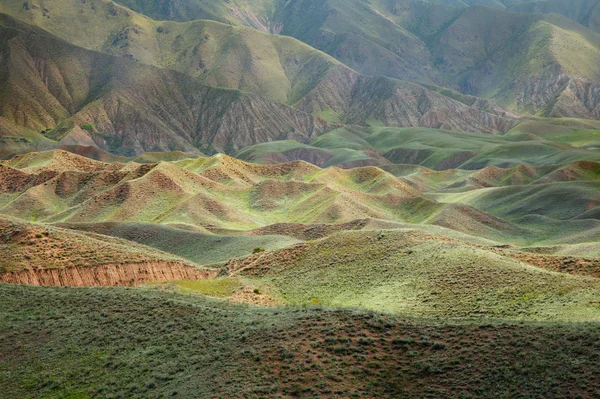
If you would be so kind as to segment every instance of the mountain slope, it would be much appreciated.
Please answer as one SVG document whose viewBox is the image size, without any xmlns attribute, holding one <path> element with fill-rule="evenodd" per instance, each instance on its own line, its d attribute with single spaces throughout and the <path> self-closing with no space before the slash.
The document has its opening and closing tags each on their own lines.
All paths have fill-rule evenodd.
<svg viewBox="0 0 600 399">
<path fill-rule="evenodd" d="M 37 7 L 23 8 L 20 3 L 11 0 L 0 5 L 0 10 L 26 23 L 37 26 L 76 46 L 134 60 L 142 63 L 183 73 L 210 85 L 237 89 L 261 95 L 282 103 L 292 104 L 319 81 L 329 68 L 339 64 L 336 60 L 292 38 L 266 35 L 255 30 L 223 24 L 212 21 L 195 21 L 188 23 L 178 23 L 154 21 L 109 1 L 96 1 L 92 3 L 60 0 L 45 1 L 43 8 Z M 72 34 L 74 29 L 80 32 L 77 36 Z"/>
<path fill-rule="evenodd" d="M 227 6 L 191 0 L 178 0 L 169 3 L 168 11 L 157 2 L 143 5 L 129 0 L 125 4 L 159 19 L 191 20 L 197 18 L 210 18 L 291 36 L 327 53 L 360 72 L 370 75 L 379 75 L 454 88 L 464 93 L 495 100 L 522 112 L 559 116 L 598 118 L 598 93 L 600 49 L 600 35 L 567 18 L 556 15 L 526 14 L 479 6 L 464 8 L 428 3 L 407 1 L 399 4 L 376 0 L 369 2 L 330 0 L 323 2 L 307 0 L 261 2 L 257 7 L 240 0 Z"/>
<path fill-rule="evenodd" d="M 514 115 L 495 104 L 467 97 L 460 98 L 406 82 L 365 77 L 341 65 L 326 68 L 326 73 L 312 86 L 298 81 L 296 87 L 303 96 L 294 109 L 260 96 L 205 86 L 202 79 L 168 69 L 160 69 L 125 58 L 112 56 L 72 46 L 41 31 L 4 17 L 2 31 L 3 74 L 1 82 L 0 113 L 5 126 L 15 126 L 44 133 L 45 138 L 37 134 L 38 140 L 55 139 L 62 145 L 92 145 L 123 155 L 136 155 L 147 151 L 226 152 L 231 152 L 249 145 L 273 140 L 290 139 L 307 141 L 329 130 L 335 126 L 307 113 L 340 113 L 338 121 L 363 124 L 370 120 L 379 120 L 394 126 L 438 126 L 493 133 L 507 130 L 514 126 Z M 319 62 L 306 61 L 310 68 L 319 67 Z"/>
<path fill-rule="evenodd" d="M 50 36 L 30 29 L 5 18 L 2 30 L 3 78 L 0 82 L 0 114 L 8 122 L 38 131 L 44 130 L 47 137 L 58 140 L 63 144 L 78 144 L 91 145 L 128 155 L 151 151 L 176 150 L 198 152 L 198 148 L 211 151 L 233 150 L 253 143 L 289 137 L 305 140 L 331 129 L 330 125 L 315 117 L 261 97 L 244 94 L 237 91 L 212 88 L 201 84 L 198 80 L 183 74 L 140 64 L 133 61 L 77 48 Z"/>
</svg>

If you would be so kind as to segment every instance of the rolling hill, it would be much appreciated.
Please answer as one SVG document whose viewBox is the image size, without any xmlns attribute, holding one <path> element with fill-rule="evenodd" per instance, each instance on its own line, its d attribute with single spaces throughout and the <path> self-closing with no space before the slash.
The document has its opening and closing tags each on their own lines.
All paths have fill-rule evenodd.
<svg viewBox="0 0 600 399">
<path fill-rule="evenodd" d="M 292 140 L 267 142 L 246 147 L 233 155 L 245 161 L 269 164 L 297 160 L 303 160 L 321 167 L 336 166 L 346 168 L 374 165 L 384 167 L 391 164 L 408 164 L 424 166 L 431 169 L 442 170 L 457 168 L 474 170 L 492 166 L 507 168 L 523 165 L 539 166 L 550 164 L 559 164 L 585 160 L 600 160 L 598 153 L 598 125 L 586 121 L 561 119 L 555 120 L 541 118 L 521 123 L 504 135 L 494 135 L 425 128 L 388 128 L 380 126 L 338 128 L 320 136 L 308 143 L 301 143 Z"/>
<path fill-rule="evenodd" d="M 359 219 L 370 219 L 415 225 L 425 228 L 431 225 L 445 227 L 457 232 L 510 244 L 532 245 L 538 242 L 574 244 L 594 241 L 600 228 L 598 217 L 598 166 L 595 161 L 533 167 L 520 166 L 504 169 L 493 166 L 482 170 L 457 170 L 435 171 L 417 166 L 388 164 L 382 168 L 368 167 L 345 170 L 334 167 L 323 169 L 301 161 L 272 165 L 251 164 L 223 155 L 152 164 L 122 163 L 108 164 L 88 159 L 63 151 L 50 152 L 28 153 L 3 162 L 2 169 L 5 183 L 0 201 L 0 212 L 27 220 L 49 223 L 116 223 L 115 228 L 99 227 L 96 231 L 127 238 L 181 255 L 195 238 L 208 243 L 218 239 L 247 251 L 254 247 L 252 240 L 203 237 L 201 233 L 230 234 L 226 231 L 249 231 L 280 223 L 329 224 L 349 223 Z M 124 223 L 156 223 L 195 230 L 199 233 L 187 233 L 174 230 L 155 231 L 147 225 L 118 225 Z M 221 260 L 201 252 L 187 254 L 188 260 Z M 273 248 L 290 242 L 273 237 Z M 169 235 L 183 245 L 180 253 L 176 244 L 169 244 Z M 146 235 L 135 230 L 147 230 Z"/>
<path fill-rule="evenodd" d="M 469 398 L 593 398 L 600 392 L 597 365 L 600 353 L 600 0 L 168 0 L 3 0 L 0 7 L 0 398 Z"/>
<path fill-rule="evenodd" d="M 205 279 L 215 275 L 215 271 L 200 268 L 197 264 L 176 256 L 127 241 L 90 233 L 81 233 L 52 226 L 43 226 L 3 216 L 0 220 L 2 231 L 0 250 L 2 257 L 0 264 L 0 283 L 23 284 L 46 286 L 128 286 L 160 280 L 190 280 Z"/>
<path fill-rule="evenodd" d="M 252 255 L 249 259 L 236 259 L 228 262 L 224 271 L 230 275 L 240 274 L 260 279 L 266 285 L 274 285 L 279 295 L 287 302 L 298 305 L 309 303 L 331 306 L 357 307 L 386 312 L 429 317 L 482 317 L 520 319 L 587 321 L 599 320 L 598 307 L 593 303 L 600 288 L 597 279 L 548 271 L 532 267 L 505 254 L 492 252 L 487 248 L 447 238 L 411 230 L 378 232 L 374 231 L 341 232 L 320 240 L 265 254 Z"/>
</svg>

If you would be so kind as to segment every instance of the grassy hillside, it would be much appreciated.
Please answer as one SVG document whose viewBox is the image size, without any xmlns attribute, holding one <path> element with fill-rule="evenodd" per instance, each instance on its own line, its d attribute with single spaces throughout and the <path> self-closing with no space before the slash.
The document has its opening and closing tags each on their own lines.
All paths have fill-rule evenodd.
<svg viewBox="0 0 600 399">
<path fill-rule="evenodd" d="M 596 87 L 600 79 L 598 66 L 600 37 L 594 30 L 597 1 L 579 1 L 572 7 L 570 2 L 558 1 L 526 3 L 505 1 L 404 2 L 401 8 L 395 3 L 376 0 L 367 2 L 332 0 L 325 2 L 307 0 L 261 2 L 254 5 L 238 0 L 227 7 L 212 1 L 178 0 L 165 7 L 158 2 L 143 3 L 127 0 L 122 3 L 157 19 L 189 20 L 208 18 L 294 37 L 331 55 L 352 68 L 367 75 L 379 75 L 454 88 L 468 94 L 494 99 L 514 109 L 533 114 L 597 118 L 596 106 L 599 100 L 591 87 Z M 574 19 L 557 15 L 527 14 L 522 12 L 560 12 Z M 588 29 L 573 20 L 593 28 Z M 520 12 L 508 12 L 506 8 Z"/>
<path fill-rule="evenodd" d="M 145 246 L 133 244 L 129 241 L 116 239 L 95 234 L 80 233 L 52 226 L 39 225 L 4 216 L 0 220 L 0 225 L 2 229 L 0 248 L 2 259 L 0 266 L 2 273 L 32 268 L 37 269 L 50 269 L 74 267 L 92 267 L 104 264 L 133 263 L 160 261 L 181 261 L 182 259 L 164 252 L 157 251 Z"/>
<path fill-rule="evenodd" d="M 416 231 L 372 231 L 339 233 L 318 241 L 264 255 L 256 255 L 245 261 L 234 260 L 228 263 L 230 274 L 241 268 L 242 275 L 260 278 L 263 283 L 274 286 L 285 301 L 297 305 L 310 303 L 334 306 L 356 307 L 402 314 L 433 317 L 485 317 L 544 320 L 595 321 L 600 317 L 593 298 L 597 297 L 600 288 L 597 279 L 550 272 L 519 262 L 511 257 L 493 253 L 490 249 Z"/>
<path fill-rule="evenodd" d="M 0 328 L 3 338 L 0 345 L 4 357 L 0 369 L 0 380 L 3 386 L 2 397 L 135 397 L 291 397 L 439 397 L 524 396 L 566 397 L 570 395 L 593 396 L 599 386 L 593 371 L 596 363 L 598 332 L 597 324 L 518 323 L 491 321 L 457 321 L 448 323 L 351 311 L 314 308 L 254 308 L 169 293 L 127 289 L 42 289 L 2 285 L 0 289 L 3 304 Z"/>
<path fill-rule="evenodd" d="M 515 4 L 510 6 L 509 9 L 517 12 L 540 13 L 554 13 L 564 15 L 596 32 L 600 32 L 600 2 L 597 0 L 577 0 L 573 1 L 557 0 L 546 0 L 544 1 L 519 2 L 523 4 Z"/>
<path fill-rule="evenodd" d="M 278 63 L 287 67 L 285 98 L 268 94 L 270 84 L 278 84 L 273 74 L 257 63 L 256 70 L 270 77 L 263 83 L 257 78 L 240 76 L 242 70 L 254 70 L 250 66 L 231 59 L 216 62 L 217 71 L 235 76 L 253 87 L 248 89 L 259 95 L 250 95 L 239 91 L 213 88 L 204 84 L 209 83 L 234 87 L 240 85 L 208 80 L 191 72 L 148 66 L 142 61 L 88 50 L 68 44 L 47 33 L 4 16 L 2 20 L 4 61 L 7 72 L 0 80 L 3 90 L 0 96 L 0 124 L 23 143 L 23 147 L 36 148 L 53 143 L 59 146 L 95 146 L 121 156 L 136 156 L 145 152 L 178 151 L 197 155 L 201 153 L 232 152 L 252 144 L 285 139 L 293 139 L 305 142 L 336 127 L 318 116 L 330 111 L 339 114 L 340 122 L 364 124 L 372 120 L 391 126 L 431 126 L 492 133 L 509 130 L 515 125 L 514 114 L 495 104 L 470 98 L 459 98 L 411 83 L 362 76 L 321 54 L 303 45 L 297 51 L 285 44 L 286 38 L 249 31 L 268 41 L 267 47 L 277 44 L 282 52 Z M 198 32 L 191 29 L 189 33 L 176 36 L 191 41 L 198 39 Z M 252 64 L 265 56 L 256 54 L 243 57 Z M 266 96 L 295 104 L 295 109 L 270 100 Z M 228 32 L 239 28 L 206 22 Z M 248 34 L 238 32 L 234 35 L 259 43 Z M 20 148 L 14 144 L 6 150 L 11 153 Z M 219 41 L 213 48 L 229 48 Z M 230 54 L 241 55 L 234 45 Z M 224 39 L 238 44 L 238 39 Z M 177 45 L 165 44 L 166 49 Z M 226 54 L 221 50 L 213 54 Z"/>
<path fill-rule="evenodd" d="M 332 128 L 322 120 L 265 98 L 246 94 L 232 90 L 218 89 L 203 85 L 199 79 L 165 69 L 159 69 L 119 57 L 110 56 L 73 46 L 54 37 L 3 17 L 2 32 L 2 53 L 7 73 L 0 81 L 3 88 L 0 95 L 0 114 L 8 123 L 40 132 L 48 139 L 53 139 L 64 145 L 92 145 L 123 155 L 137 155 L 144 152 L 177 150 L 200 154 L 199 149 L 210 152 L 232 150 L 257 142 L 286 138 L 314 137 Z"/>
<path fill-rule="evenodd" d="M 229 259 L 250 255 L 255 249 L 266 250 L 277 250 L 300 242 L 287 236 L 275 235 L 243 236 L 224 236 L 188 231 L 162 225 L 147 223 L 110 223 L 84 224 L 69 224 L 62 226 L 74 230 L 93 232 L 99 234 L 116 237 L 146 245 L 181 257 L 196 263 L 208 265 L 223 262 Z"/>
<path fill-rule="evenodd" d="M 304 160 L 322 167 L 335 166 L 346 168 L 373 165 L 406 164 L 421 165 L 431 169 L 444 170 L 455 168 L 476 170 L 490 166 L 508 168 L 523 165 L 541 165 L 566 163 L 583 160 L 600 160 L 597 150 L 600 131 L 593 121 L 540 118 L 523 122 L 504 135 L 494 135 L 425 128 L 387 128 L 379 126 L 339 128 L 318 137 L 307 144 L 290 141 L 275 141 L 247 147 L 235 153 L 236 157 L 246 161 L 261 163 L 273 163 L 297 160 Z"/>
<path fill-rule="evenodd" d="M 308 90 L 316 85 L 328 69 L 338 64 L 334 59 L 292 38 L 267 35 L 251 29 L 223 24 L 213 21 L 197 21 L 185 23 L 154 21 L 108 1 L 97 1 L 93 3 L 74 3 L 63 0 L 44 1 L 43 8 L 23 9 L 22 3 L 14 1 L 4 2 L 0 10 L 24 22 L 38 26 L 73 44 L 87 49 L 124 57 L 146 64 L 177 71 L 198 79 L 205 84 L 237 89 L 261 95 L 280 102 L 292 104 Z M 73 28 L 80 31 L 79 35 L 72 35 Z"/>
</svg>

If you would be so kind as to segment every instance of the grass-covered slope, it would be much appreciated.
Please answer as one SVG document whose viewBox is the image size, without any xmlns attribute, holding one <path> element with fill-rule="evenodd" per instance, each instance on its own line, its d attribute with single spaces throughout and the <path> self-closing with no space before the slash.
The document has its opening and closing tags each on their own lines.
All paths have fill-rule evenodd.
<svg viewBox="0 0 600 399">
<path fill-rule="evenodd" d="M 236 89 L 261 95 L 279 102 L 293 104 L 320 81 L 329 69 L 339 64 L 335 59 L 293 38 L 269 35 L 244 27 L 238 27 L 211 21 L 196 21 L 185 23 L 154 21 L 109 1 L 97 1 L 89 3 L 60 0 L 45 1 L 43 7 L 23 8 L 21 3 L 10 0 L 0 5 L 0 10 L 26 23 L 35 25 L 77 46 L 96 51 L 127 58 L 143 63 L 184 73 L 206 84 Z M 73 30 L 79 31 L 79 35 L 72 35 Z"/>
<path fill-rule="evenodd" d="M 395 3 L 376 0 L 367 2 L 332 0 L 325 1 L 305 0 L 260 2 L 255 5 L 244 1 L 234 1 L 228 8 L 214 1 L 178 0 L 165 7 L 158 2 L 145 3 L 123 0 L 124 4 L 159 19 L 189 20 L 207 18 L 291 36 L 331 55 L 352 68 L 367 75 L 380 75 L 449 87 L 465 93 L 496 100 L 519 111 L 555 116 L 597 118 L 598 97 L 596 88 L 600 79 L 598 68 L 600 36 L 594 31 L 597 6 L 595 1 L 570 3 L 565 1 L 544 2 L 520 5 L 516 2 L 429 2 L 408 1 L 399 6 Z M 538 14 L 506 11 L 512 5 L 516 11 L 536 11 L 561 12 L 574 19 L 555 14 Z M 588 29 L 574 20 L 593 28 Z"/>
<path fill-rule="evenodd" d="M 551 164 L 560 164 L 583 160 L 598 161 L 599 130 L 596 125 L 579 120 L 569 120 L 541 118 L 522 122 L 505 135 L 494 135 L 426 128 L 387 128 L 380 126 L 339 128 L 318 137 L 307 144 L 291 141 L 276 141 L 250 146 L 236 152 L 235 156 L 246 161 L 268 164 L 302 159 L 322 167 L 335 166 L 346 168 L 371 165 L 382 166 L 392 164 L 404 164 L 421 165 L 431 169 L 444 170 L 456 168 L 473 170 L 493 166 L 508 168 L 523 165 L 537 166 Z"/>
<path fill-rule="evenodd" d="M 441 322 L 345 310 L 284 308 L 254 308 L 168 293 L 127 289 L 45 289 L 1 285 L 0 290 L 0 351 L 3 355 L 0 370 L 3 398 L 30 397 L 120 397 L 243 398 L 247 397 L 398 398 L 441 398 L 494 396 L 521 397 L 593 397 L 599 388 L 595 369 L 597 361 L 599 332 L 596 324 L 521 323 L 490 321 Z"/>
<path fill-rule="evenodd" d="M 517 2 L 520 4 L 513 4 L 509 6 L 510 11 L 533 13 L 546 13 L 544 14 L 554 13 L 563 15 L 597 32 L 600 32 L 600 2 L 597 0 L 537 0 L 539 1 L 521 2 Z"/>
<path fill-rule="evenodd" d="M 201 269 L 197 264 L 180 257 L 129 241 L 86 232 L 76 232 L 72 230 L 26 222 L 2 215 L 0 222 L 1 233 L 0 240 L 0 284 L 24 284 L 40 286 L 129 286 L 157 281 L 190 280 L 203 280 L 215 276 L 217 272 L 209 269 Z"/>
<path fill-rule="evenodd" d="M 182 230 L 172 227 L 149 223 L 106 223 L 90 224 L 82 223 L 80 224 L 69 224 L 62 226 L 74 230 L 93 232 L 99 234 L 116 237 L 146 245 L 187 259 L 199 264 L 208 265 L 225 261 L 232 258 L 247 256 L 255 250 L 277 250 L 300 242 L 288 236 L 276 235 L 236 236 L 226 236 Z"/>
<path fill-rule="evenodd" d="M 150 151 L 180 150 L 198 154 L 200 149 L 210 151 L 229 151 L 254 143 L 287 137 L 305 140 L 331 129 L 330 125 L 320 119 L 259 96 L 254 96 L 232 90 L 218 89 L 203 85 L 200 80 L 181 73 L 145 65 L 129 60 L 75 47 L 48 34 L 16 22 L 5 16 L 0 24 L 4 72 L 0 80 L 0 116 L 5 120 L 20 127 L 40 132 L 62 144 L 94 145 L 121 154 L 132 155 Z"/>
<path fill-rule="evenodd" d="M 509 130 L 515 125 L 514 114 L 493 103 L 471 98 L 460 98 L 415 84 L 388 79 L 363 76 L 298 41 L 296 47 L 286 45 L 286 38 L 266 35 L 247 28 L 237 28 L 212 22 L 197 22 L 186 28 L 176 22 L 153 35 L 166 35 L 165 29 L 184 29 L 172 39 L 182 41 L 182 52 L 193 58 L 190 62 L 179 56 L 157 55 L 161 61 L 171 60 L 169 65 L 141 60 L 102 49 L 98 52 L 75 46 L 33 26 L 20 23 L 4 15 L 1 24 L 4 74 L 0 78 L 3 89 L 0 98 L 0 124 L 11 142 L 8 153 L 16 152 L 21 147 L 38 148 L 56 141 L 55 145 L 96 146 L 119 155 L 134 156 L 144 152 L 181 151 L 193 154 L 235 151 L 249 145 L 276 140 L 291 139 L 305 142 L 336 127 L 319 116 L 334 122 L 365 124 L 372 120 L 391 126 L 426 126 L 492 133 Z M 254 48 L 242 40 L 248 40 L 264 53 L 276 52 L 276 61 L 261 53 L 244 54 L 240 49 Z M 189 62 L 195 66 L 211 64 L 215 72 L 198 73 L 190 69 Z M 100 4 L 93 13 L 104 11 L 106 15 L 95 18 L 122 18 Z M 210 84 L 252 91 L 254 95 L 238 91 L 213 88 L 205 84 Z M 282 71 L 274 73 L 261 62 L 279 65 Z M 177 43 L 164 43 L 156 48 L 177 48 Z M 202 32 L 203 24 L 210 25 L 212 34 Z M 225 58 L 209 61 L 205 53 Z M 132 51 L 127 43 L 116 47 Z M 83 13 L 80 22 L 90 23 Z M 295 109 L 280 103 L 294 104 Z M 95 34 L 94 29 L 81 29 Z M 146 45 L 139 51 L 148 52 Z"/>
<path fill-rule="evenodd" d="M 148 262 L 173 261 L 182 262 L 181 258 L 140 245 L 135 245 L 128 241 L 91 233 L 82 233 L 53 226 L 44 226 L 4 216 L 0 220 L 0 225 L 2 232 L 0 247 L 1 258 L 0 269 L 2 273 L 32 268 L 37 269 L 57 269 L 73 267 L 87 267 L 91 268 L 105 264 L 123 264 Z"/>
<path fill-rule="evenodd" d="M 546 271 L 518 261 L 509 256 L 496 253 L 487 248 L 455 240 L 414 231 L 390 231 L 341 232 L 317 241 L 272 253 L 255 255 L 247 260 L 233 260 L 228 263 L 229 273 L 239 273 L 261 279 L 267 284 L 273 285 L 284 300 L 293 304 L 318 303 L 330 306 L 351 306 L 395 313 L 434 317 L 487 317 L 544 320 L 595 321 L 600 317 L 600 311 L 595 303 L 600 287 L 596 278 L 574 276 Z"/>
</svg>

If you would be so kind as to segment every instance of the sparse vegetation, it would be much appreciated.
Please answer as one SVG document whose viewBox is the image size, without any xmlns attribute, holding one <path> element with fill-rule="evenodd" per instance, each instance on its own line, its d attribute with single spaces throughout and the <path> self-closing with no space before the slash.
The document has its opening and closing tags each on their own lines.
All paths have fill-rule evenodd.
<svg viewBox="0 0 600 399">
<path fill-rule="evenodd" d="M 443 322 L 390 316 L 378 313 L 320 308 L 255 308 L 218 302 L 193 296 L 135 289 L 48 289 L 0 285 L 0 352 L 4 355 L 0 367 L 1 397 L 113 397 L 171 397 L 175 391 L 183 398 L 242 397 L 287 397 L 293 393 L 324 398 L 356 397 L 410 398 L 433 397 L 442 398 L 496 396 L 500 394 L 512 397 L 557 397 L 572 396 L 593 397 L 600 387 L 595 375 L 600 331 L 597 324 L 517 323 L 491 320 Z"/>
<path fill-rule="evenodd" d="M 88 131 L 89 132 L 93 132 L 95 129 L 95 125 L 92 123 L 85 123 L 87 124 L 82 124 L 80 127 L 84 130 Z"/>
</svg>

